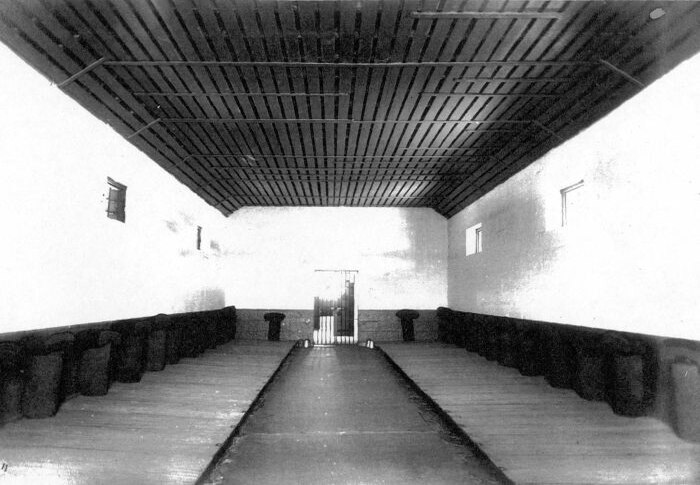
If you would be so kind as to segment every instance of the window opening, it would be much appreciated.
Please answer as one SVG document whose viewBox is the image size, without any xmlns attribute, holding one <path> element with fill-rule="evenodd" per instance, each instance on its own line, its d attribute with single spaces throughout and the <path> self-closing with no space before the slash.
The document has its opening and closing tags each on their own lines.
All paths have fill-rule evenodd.
<svg viewBox="0 0 700 485">
<path fill-rule="evenodd" d="M 107 208 L 106 212 L 108 217 L 125 223 L 125 200 L 127 187 L 124 185 L 119 183 L 108 177 L 108 183 Z"/>
<path fill-rule="evenodd" d="M 480 223 L 466 229 L 465 238 L 466 256 L 482 252 L 483 248 L 483 239 L 482 224 Z"/>
<path fill-rule="evenodd" d="M 571 225 L 580 219 L 579 215 L 581 207 L 581 197 L 583 193 L 581 189 L 585 182 L 582 180 L 574 184 L 560 190 L 561 196 L 562 226 L 566 226 Z"/>
</svg>

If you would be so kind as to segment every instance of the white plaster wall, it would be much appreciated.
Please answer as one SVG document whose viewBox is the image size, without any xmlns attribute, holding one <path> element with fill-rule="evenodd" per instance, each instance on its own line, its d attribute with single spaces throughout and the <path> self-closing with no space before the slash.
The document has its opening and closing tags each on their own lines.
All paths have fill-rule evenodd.
<svg viewBox="0 0 700 485">
<path fill-rule="evenodd" d="M 130 317 L 165 312 L 218 308 L 224 305 L 226 298 L 217 281 L 219 251 L 211 247 L 211 239 L 220 247 L 218 228 L 227 220 L 103 123 L 96 119 L 0 44 L 0 254 L 0 332 Z M 127 185 L 126 224 L 106 218 L 107 176 Z M 203 226 L 203 252 L 195 251 L 196 225 Z"/>
<path fill-rule="evenodd" d="M 624 104 L 620 108 L 496 188 L 449 220 L 449 305 L 454 309 L 695 339 L 700 339 L 700 132 L 700 55 L 692 58 Z M 561 227 L 560 189 L 584 179 L 581 223 L 574 227 Z M 465 228 L 482 222 L 484 252 L 465 257 Z"/>
<path fill-rule="evenodd" d="M 268 207 L 241 209 L 230 216 L 228 223 L 229 251 L 225 254 L 226 293 L 241 308 L 276 308 L 299 309 L 312 308 L 315 291 L 313 276 L 315 269 L 359 269 L 356 293 L 359 307 L 367 309 L 395 309 L 405 307 L 421 309 L 433 309 L 447 302 L 447 220 L 429 208 L 414 208 Z"/>
</svg>

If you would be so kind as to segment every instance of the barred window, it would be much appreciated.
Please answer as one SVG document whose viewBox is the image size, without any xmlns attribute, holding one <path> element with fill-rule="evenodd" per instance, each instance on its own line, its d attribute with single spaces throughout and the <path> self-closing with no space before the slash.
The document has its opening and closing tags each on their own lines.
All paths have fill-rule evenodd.
<svg viewBox="0 0 700 485">
<path fill-rule="evenodd" d="M 127 187 L 124 185 L 119 183 L 108 177 L 108 183 L 107 208 L 106 212 L 109 218 L 124 222 L 125 222 L 125 205 L 126 191 Z"/>
</svg>

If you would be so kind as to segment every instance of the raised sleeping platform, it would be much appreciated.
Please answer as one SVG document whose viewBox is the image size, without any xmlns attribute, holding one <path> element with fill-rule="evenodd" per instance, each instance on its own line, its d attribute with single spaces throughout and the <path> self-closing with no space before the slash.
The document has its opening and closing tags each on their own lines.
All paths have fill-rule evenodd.
<svg viewBox="0 0 700 485">
<path fill-rule="evenodd" d="M 88 325 L 1 336 L 0 408 L 0 483 L 141 484 L 194 483 L 205 471 L 290 351 L 295 342 L 235 341 L 235 308 L 231 307 L 218 311 L 193 313 Z"/>
<path fill-rule="evenodd" d="M 383 343 L 380 348 L 417 386 L 450 417 L 515 484 L 665 483 L 700 484 L 700 382 L 698 378 L 697 342 L 677 340 L 493 316 L 456 312 L 444 308 L 440 310 L 440 343 Z"/>
</svg>

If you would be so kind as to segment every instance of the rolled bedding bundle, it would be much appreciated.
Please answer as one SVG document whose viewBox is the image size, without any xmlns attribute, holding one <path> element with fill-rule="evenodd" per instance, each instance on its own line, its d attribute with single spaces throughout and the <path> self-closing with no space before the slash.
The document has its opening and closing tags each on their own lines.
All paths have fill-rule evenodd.
<svg viewBox="0 0 700 485">
<path fill-rule="evenodd" d="M 415 334 L 414 325 L 413 321 L 419 317 L 419 312 L 415 310 L 407 309 L 403 309 L 396 312 L 396 316 L 399 317 L 402 331 L 402 337 L 403 341 L 415 341 Z"/>
<path fill-rule="evenodd" d="M 268 312 L 263 315 L 264 320 L 268 322 L 268 335 L 267 339 L 270 341 L 280 341 L 281 326 L 281 322 L 285 319 L 286 315 L 282 313 L 276 312 Z"/>
<path fill-rule="evenodd" d="M 639 416 L 644 414 L 646 401 L 644 354 L 646 350 L 642 342 L 632 339 L 628 339 L 616 332 L 610 332 L 602 337 L 602 344 L 609 357 L 608 364 L 609 364 L 608 401 L 616 414 L 631 416 Z"/>
<path fill-rule="evenodd" d="M 564 332 L 557 329 L 550 325 L 548 325 L 543 329 L 547 336 L 549 353 L 549 357 L 545 369 L 545 378 L 552 387 L 559 388 L 572 388 L 574 378 L 575 362 L 575 355 L 573 349 L 567 340 Z"/>
<path fill-rule="evenodd" d="M 89 331 L 80 338 L 76 334 L 76 342 L 82 340 L 80 344 L 82 349 L 79 362 L 77 383 L 79 392 L 83 395 L 90 396 L 98 396 L 107 394 L 110 382 L 110 362 L 113 348 L 120 344 L 121 336 L 118 332 L 107 330 Z"/>
<path fill-rule="evenodd" d="M 149 322 L 146 341 L 145 369 L 148 371 L 159 371 L 163 370 L 166 364 L 166 351 L 167 329 L 170 324 L 170 318 L 164 314 L 158 314 Z"/>
<path fill-rule="evenodd" d="M 674 425 L 677 435 L 689 441 L 700 442 L 700 370 L 697 362 L 686 358 L 680 358 L 671 364 L 671 371 L 673 394 L 673 411 Z"/>
<path fill-rule="evenodd" d="M 67 332 L 63 332 L 45 337 L 33 336 L 25 337 L 20 341 L 25 350 L 26 362 L 25 368 L 26 376 L 21 399 L 22 416 L 29 418 L 42 418 L 52 416 L 57 412 L 61 399 L 61 387 L 63 364 L 63 357 L 65 352 L 71 352 L 74 339 L 73 335 Z"/>
<path fill-rule="evenodd" d="M 604 401 L 606 394 L 606 375 L 605 356 L 602 350 L 600 340 L 600 335 L 594 332 L 588 331 L 578 331 L 572 340 L 575 351 L 576 359 L 576 372 L 574 378 L 574 390 L 583 398 L 589 400 Z"/>
<path fill-rule="evenodd" d="M 167 328 L 166 332 L 165 355 L 166 364 L 169 365 L 177 364 L 182 356 L 183 342 L 183 327 L 184 323 L 181 319 L 172 318 Z"/>
<path fill-rule="evenodd" d="M 22 345 L 17 342 L 9 341 L 11 342 L 0 342 L 0 424 L 9 422 L 21 418 L 22 414 L 21 401 L 24 379 L 24 366 L 26 359 Z"/>
<path fill-rule="evenodd" d="M 111 326 L 111 330 L 120 334 L 119 344 L 114 353 L 113 366 L 113 376 L 114 380 L 127 383 L 139 382 L 145 370 L 145 357 L 147 330 L 147 322 L 143 321 L 122 321 L 116 323 Z"/>
<path fill-rule="evenodd" d="M 450 309 L 445 307 L 437 307 L 438 327 L 438 341 L 445 343 L 449 343 L 450 337 L 449 337 L 451 321 L 453 317 L 454 312 Z"/>
</svg>

